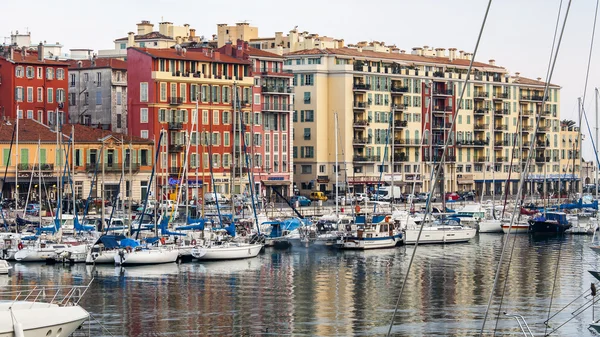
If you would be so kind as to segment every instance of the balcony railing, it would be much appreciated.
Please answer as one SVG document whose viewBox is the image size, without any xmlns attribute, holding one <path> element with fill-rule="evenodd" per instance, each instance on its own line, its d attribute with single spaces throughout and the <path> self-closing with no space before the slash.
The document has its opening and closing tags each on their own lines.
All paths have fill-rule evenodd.
<svg viewBox="0 0 600 337">
<path fill-rule="evenodd" d="M 479 91 L 474 93 L 474 98 L 487 98 L 489 97 L 489 93 L 484 91 Z"/>
<path fill-rule="evenodd" d="M 543 100 L 543 96 L 535 94 L 533 95 L 523 95 L 521 96 L 521 100 L 539 101 L 541 101 Z M 546 102 L 548 99 L 548 97 L 546 97 Z"/>
<path fill-rule="evenodd" d="M 353 144 L 358 145 L 365 145 L 369 143 L 369 139 L 365 137 L 361 138 L 354 138 L 353 140 Z"/>
<path fill-rule="evenodd" d="M 181 97 L 170 97 L 169 101 L 170 105 L 179 105 L 183 104 L 183 98 Z"/>
<path fill-rule="evenodd" d="M 356 155 L 353 157 L 353 161 L 358 162 L 374 162 L 381 161 L 381 156 L 373 156 L 375 155 L 367 156 Z"/>
<path fill-rule="evenodd" d="M 353 85 L 353 89 L 359 91 L 366 91 L 371 89 L 371 85 L 369 84 L 360 83 L 356 83 Z"/>
<path fill-rule="evenodd" d="M 487 140 L 460 140 L 456 142 L 456 145 L 460 147 L 465 146 L 485 146 L 489 145 L 489 141 Z"/>
<path fill-rule="evenodd" d="M 394 122 L 394 126 L 397 127 L 406 127 L 408 122 L 407 121 L 395 120 Z"/>
<path fill-rule="evenodd" d="M 434 89 L 433 91 L 433 95 L 436 96 L 452 96 L 454 92 L 453 89 Z"/>
<path fill-rule="evenodd" d="M 530 116 L 532 115 L 534 111 L 532 110 L 522 110 L 522 115 L 525 116 Z"/>
<path fill-rule="evenodd" d="M 505 99 L 509 98 L 509 94 L 505 92 L 501 92 L 503 93 L 496 93 L 493 95 L 493 99 Z"/>
<path fill-rule="evenodd" d="M 356 101 L 354 103 L 354 108 L 357 109 L 365 109 L 367 107 L 367 103 L 363 101 L 364 102 Z"/>
<path fill-rule="evenodd" d="M 411 145 L 421 145 L 421 139 L 409 139 L 395 138 L 394 141 L 394 145 L 398 146 Z M 427 144 L 427 143 L 426 139 L 423 144 Z"/>
<path fill-rule="evenodd" d="M 292 88 L 290 87 L 285 86 L 269 85 L 263 85 L 260 90 L 264 93 L 282 93 L 291 94 L 292 92 Z"/>
<path fill-rule="evenodd" d="M 173 130 L 181 130 L 183 127 L 183 123 L 179 122 L 169 122 L 168 125 L 168 129 Z"/>
<path fill-rule="evenodd" d="M 495 162 L 500 162 L 498 163 L 506 162 L 507 160 L 507 158 L 505 157 L 496 157 L 495 160 Z"/>
<path fill-rule="evenodd" d="M 180 144 L 169 144 L 169 152 L 179 152 L 183 151 L 184 147 L 184 145 Z"/>
<path fill-rule="evenodd" d="M 500 130 L 505 131 L 508 129 L 508 125 L 504 124 L 496 124 L 498 125 L 494 125 L 494 129 L 496 130 Z"/>
<path fill-rule="evenodd" d="M 262 110 L 265 111 L 291 111 L 292 109 L 292 105 L 290 104 L 279 104 L 263 103 Z"/>
<path fill-rule="evenodd" d="M 50 171 L 54 170 L 54 164 L 23 164 L 23 163 L 17 165 L 19 170 L 22 171 L 36 171 L 36 172 L 40 170 L 43 171 Z"/>
<path fill-rule="evenodd" d="M 507 141 L 495 141 L 494 144 L 495 147 L 509 146 L 509 142 Z"/>
<path fill-rule="evenodd" d="M 394 161 L 399 162 L 405 162 L 409 160 L 408 156 L 404 154 L 394 154 L 393 159 L 394 157 Z"/>
<path fill-rule="evenodd" d="M 433 109 L 434 112 L 452 112 L 452 106 L 434 106 Z"/>
<path fill-rule="evenodd" d="M 353 123 L 354 126 L 357 127 L 365 127 L 369 125 L 369 122 L 366 120 L 354 120 Z"/>
<path fill-rule="evenodd" d="M 476 124 L 475 123 L 474 130 L 488 130 L 489 128 L 489 124 Z"/>
<path fill-rule="evenodd" d="M 540 133 L 545 133 L 549 131 L 550 129 L 550 127 L 548 126 L 538 126 L 537 132 Z"/>
<path fill-rule="evenodd" d="M 537 141 L 536 144 L 537 147 L 544 148 L 550 146 L 549 142 L 539 141 Z"/>
<path fill-rule="evenodd" d="M 440 156 L 436 155 L 437 156 L 430 157 L 428 156 L 424 156 L 424 161 L 427 162 L 431 161 L 436 162 L 440 162 L 442 158 L 441 154 Z M 446 163 L 447 162 L 453 162 L 457 159 L 456 158 L 455 156 L 446 155 L 444 159 Z"/>
<path fill-rule="evenodd" d="M 510 114 L 508 109 L 495 109 L 494 112 L 495 114 L 504 115 L 508 115 Z"/>
<path fill-rule="evenodd" d="M 550 157 L 536 157 L 535 159 L 536 163 L 539 163 L 550 162 Z"/>
<path fill-rule="evenodd" d="M 489 109 L 487 108 L 479 108 L 474 111 L 474 114 L 487 114 L 489 111 Z"/>
<path fill-rule="evenodd" d="M 104 167 L 104 172 L 120 172 L 123 170 L 127 173 L 130 169 L 133 171 L 139 171 L 139 164 L 135 163 L 109 163 L 103 164 L 101 163 L 97 164 L 93 163 L 89 163 L 85 165 L 86 171 L 91 172 L 96 170 L 100 173 Z"/>
<path fill-rule="evenodd" d="M 489 157 L 485 156 L 481 156 L 479 157 L 474 157 L 474 161 L 477 162 L 489 162 Z"/>
<path fill-rule="evenodd" d="M 405 111 L 407 107 L 406 106 L 405 104 L 400 104 L 392 102 L 390 105 L 392 109 L 396 112 L 401 112 Z"/>
<path fill-rule="evenodd" d="M 451 127 L 450 123 L 445 124 L 441 123 L 433 123 L 432 126 L 433 129 L 450 129 Z"/>
<path fill-rule="evenodd" d="M 522 125 L 522 130 L 525 131 L 531 131 L 533 130 L 533 126 L 531 125 L 524 125 L 523 127 Z"/>
<path fill-rule="evenodd" d="M 406 86 L 392 86 L 390 89 L 391 92 L 394 93 L 407 93 L 409 90 L 410 89 Z"/>
</svg>

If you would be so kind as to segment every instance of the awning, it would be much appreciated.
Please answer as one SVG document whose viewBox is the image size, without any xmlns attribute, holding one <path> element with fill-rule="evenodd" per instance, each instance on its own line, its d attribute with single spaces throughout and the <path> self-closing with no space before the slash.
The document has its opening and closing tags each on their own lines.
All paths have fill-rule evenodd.
<svg viewBox="0 0 600 337">
<path fill-rule="evenodd" d="M 292 183 L 288 180 L 262 180 L 263 185 L 268 186 L 274 186 L 285 185 L 289 185 Z"/>
</svg>

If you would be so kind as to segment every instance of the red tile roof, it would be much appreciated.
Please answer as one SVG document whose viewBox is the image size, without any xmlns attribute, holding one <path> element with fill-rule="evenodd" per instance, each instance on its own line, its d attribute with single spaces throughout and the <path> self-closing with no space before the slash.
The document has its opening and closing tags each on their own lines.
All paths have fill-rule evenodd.
<svg viewBox="0 0 600 337">
<path fill-rule="evenodd" d="M 155 31 L 142 35 L 135 35 L 134 38 L 135 41 L 142 40 L 154 40 L 159 39 L 170 40 L 174 40 L 173 38 L 165 35 Z M 129 37 L 123 37 L 125 38 L 120 38 L 115 40 L 115 42 L 118 41 L 127 41 Z"/>
<path fill-rule="evenodd" d="M 121 70 L 127 70 L 127 62 L 119 59 L 109 58 L 98 58 L 95 60 L 95 64 L 96 65 L 92 66 L 92 60 L 71 60 L 67 61 L 70 63 L 69 69 L 81 69 L 104 68 L 109 68 Z M 79 66 L 79 62 L 81 62 L 81 66 Z"/>
<path fill-rule="evenodd" d="M 145 48 L 130 47 L 130 49 L 134 49 L 147 54 L 155 58 L 159 58 L 181 60 L 185 60 L 205 62 L 227 63 L 246 64 L 250 64 L 250 62 L 248 61 L 235 58 L 222 53 L 214 52 L 212 54 L 199 51 L 195 51 L 187 50 L 185 53 L 183 52 L 178 53 L 174 48 L 161 49 Z"/>
<path fill-rule="evenodd" d="M 125 142 L 131 142 L 137 144 L 153 144 L 152 140 L 122 134 L 82 125 L 75 124 L 75 143 L 99 143 L 99 140 L 111 134 L 119 142 L 122 136 Z M 43 143 L 56 143 L 56 135 L 51 128 L 34 120 L 28 119 L 21 119 L 19 122 L 19 142 L 28 143 L 37 143 L 39 139 Z M 0 123 L 0 143 L 10 143 L 13 130 L 17 120 L 11 120 L 7 122 Z M 63 125 L 63 140 L 67 141 L 71 131 L 71 125 Z"/>
<path fill-rule="evenodd" d="M 514 77 L 513 75 L 513 83 L 516 83 L 524 85 L 543 86 L 545 86 L 547 82 L 535 80 L 519 76 L 520 77 Z M 560 87 L 559 85 L 551 84 L 549 84 L 549 86 L 554 87 Z"/>
<path fill-rule="evenodd" d="M 281 55 L 270 52 L 252 47 L 248 47 L 248 50 L 246 51 L 249 56 L 260 57 L 277 58 L 281 59 L 285 58 Z"/>
<path fill-rule="evenodd" d="M 0 59 L 4 59 L 10 62 L 13 62 L 17 64 L 33 64 L 40 65 L 65 66 L 70 65 L 65 61 L 57 61 L 53 59 L 45 59 L 41 61 L 38 58 L 37 50 L 27 51 L 25 57 L 21 50 L 15 50 L 13 54 L 13 59 L 11 60 L 4 56 L 0 56 Z"/>
<path fill-rule="evenodd" d="M 310 49 L 287 53 L 286 56 L 309 55 L 338 55 L 354 57 L 364 57 L 413 62 L 430 63 L 442 64 L 458 66 L 469 66 L 471 60 L 461 59 L 455 59 L 451 61 L 446 57 L 436 57 L 422 56 L 410 54 L 392 53 L 379 52 L 364 50 L 360 51 L 356 49 L 346 48 L 327 48 L 325 49 Z M 499 70 L 504 70 L 504 67 L 495 66 L 479 62 L 473 62 L 473 67 L 479 67 L 496 68 Z"/>
</svg>

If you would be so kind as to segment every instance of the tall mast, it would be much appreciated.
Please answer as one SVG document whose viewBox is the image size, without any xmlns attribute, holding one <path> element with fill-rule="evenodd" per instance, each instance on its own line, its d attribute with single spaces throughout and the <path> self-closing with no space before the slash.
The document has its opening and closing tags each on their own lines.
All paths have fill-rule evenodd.
<svg viewBox="0 0 600 337">
<path fill-rule="evenodd" d="M 232 154 L 232 159 L 233 157 L 232 163 L 230 179 L 230 194 L 233 195 L 233 193 L 235 185 L 235 176 L 236 162 L 235 139 L 237 128 L 237 114 L 236 110 L 235 97 L 234 95 L 233 112 L 232 114 L 233 118 L 233 123 L 232 123 L 234 142 L 232 149 L 233 149 Z M 234 82 L 233 90 L 235 95 L 236 86 L 236 83 Z M 231 202 L 233 206 L 233 198 L 231 198 Z M 241 139 L 238 138 L 241 145 Z"/>
<path fill-rule="evenodd" d="M 18 177 L 19 155 L 19 105 L 17 105 L 17 112 L 16 117 L 17 115 L 16 126 L 16 136 L 15 167 L 15 210 L 17 214 L 18 212 L 19 200 L 19 192 Z"/>
<path fill-rule="evenodd" d="M 595 88 L 595 117 L 596 115 L 595 122 L 595 151 L 596 158 L 595 165 L 596 165 L 595 174 L 596 197 L 597 199 L 598 194 L 598 179 L 599 177 L 598 172 L 600 168 L 597 161 L 598 155 L 598 148 L 599 132 L 598 101 L 598 97 L 599 93 L 598 88 Z M 581 129 L 581 124 L 580 127 Z"/>
<path fill-rule="evenodd" d="M 42 177 L 41 170 L 41 149 L 40 151 L 41 143 L 40 138 L 38 138 L 38 158 L 40 158 L 38 165 L 38 190 L 39 210 L 39 220 L 40 226 L 42 223 L 42 215 L 41 210 L 42 212 L 42 196 L 41 175 Z"/>
<path fill-rule="evenodd" d="M 195 190 L 196 212 L 197 215 L 197 210 L 198 200 L 200 200 L 198 193 L 198 167 L 200 161 L 198 155 L 198 146 L 201 142 L 201 135 L 198 131 L 199 119 L 198 121 L 199 115 L 198 110 L 199 94 L 198 90 L 196 97 L 196 109 L 193 118 L 195 122 L 196 129 L 195 134 L 196 135 L 195 140 L 195 166 Z"/>
<path fill-rule="evenodd" d="M 338 154 L 338 115 L 337 110 L 335 113 L 334 111 L 334 115 L 335 121 L 334 119 L 335 128 L 334 126 L 335 138 L 335 167 L 334 171 L 335 175 L 335 210 L 336 220 L 339 216 L 338 198 L 339 182 L 339 177 Z"/>
<path fill-rule="evenodd" d="M 129 177 L 128 204 L 128 215 L 129 231 L 129 235 L 131 235 L 131 218 L 132 220 L 131 213 L 131 203 L 132 195 L 133 187 L 132 189 L 133 177 L 132 172 L 133 154 L 131 142 L 131 138 L 130 137 L 129 150 Z"/>
<path fill-rule="evenodd" d="M 392 132 L 391 137 L 391 152 L 390 150 L 391 156 L 391 205 L 393 205 L 395 199 L 394 190 L 395 183 L 394 182 L 395 171 L 394 168 L 395 154 L 394 150 L 395 136 L 395 106 L 393 106 L 392 109 L 392 115 L 390 119 Z M 391 208 L 392 212 L 393 210 L 393 206 Z"/>
<path fill-rule="evenodd" d="M 73 213 L 75 220 L 77 217 L 76 207 L 75 196 L 75 190 L 73 184 L 74 184 L 73 177 L 74 179 L 75 169 L 75 142 L 74 129 L 74 125 L 72 125 L 71 135 L 72 139 L 71 138 L 72 146 L 72 157 L 71 155 L 72 161 L 71 181 L 72 187 L 73 185 L 72 192 L 72 197 Z"/>
<path fill-rule="evenodd" d="M 125 179 L 125 167 L 127 158 L 125 149 L 125 145 L 123 135 L 121 135 L 121 162 L 122 160 L 121 168 L 122 166 L 121 173 L 121 179 Z M 123 183 L 124 186 L 120 186 L 119 191 L 119 195 L 120 195 L 119 199 L 121 206 L 121 210 L 122 211 L 124 216 L 124 200 L 125 200 L 123 191 L 124 192 L 126 189 L 126 183 Z"/>
</svg>

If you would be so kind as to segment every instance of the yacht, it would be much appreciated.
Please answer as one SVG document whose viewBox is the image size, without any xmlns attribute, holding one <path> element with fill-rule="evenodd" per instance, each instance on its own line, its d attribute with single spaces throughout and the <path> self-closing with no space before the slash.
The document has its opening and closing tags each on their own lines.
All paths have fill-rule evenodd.
<svg viewBox="0 0 600 337">
<path fill-rule="evenodd" d="M 423 225 L 421 236 L 419 239 L 419 244 L 436 243 L 450 243 L 467 242 L 473 238 L 476 234 L 476 229 L 461 225 L 458 219 L 454 220 L 441 220 L 429 221 Z M 418 226 L 406 229 L 404 241 L 407 244 L 415 244 L 417 240 L 420 230 L 419 224 Z"/>
<path fill-rule="evenodd" d="M 402 242 L 402 232 L 395 228 L 395 224 L 391 221 L 391 217 L 387 216 L 384 221 L 373 223 L 357 223 L 357 229 L 349 234 L 338 239 L 336 243 L 336 247 L 343 249 L 354 249 L 363 250 L 367 249 L 388 248 L 394 247 Z"/>
</svg>

